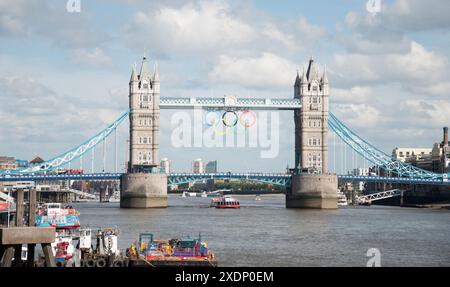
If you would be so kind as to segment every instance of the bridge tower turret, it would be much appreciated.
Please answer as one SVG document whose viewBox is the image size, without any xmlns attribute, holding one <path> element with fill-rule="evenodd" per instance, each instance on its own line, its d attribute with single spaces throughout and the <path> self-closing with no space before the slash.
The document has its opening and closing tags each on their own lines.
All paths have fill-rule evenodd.
<svg viewBox="0 0 450 287">
<path fill-rule="evenodd" d="M 300 170 L 312 169 L 319 173 L 324 174 L 328 173 L 328 101 L 328 79 L 325 67 L 322 79 L 319 78 L 317 65 L 311 57 L 308 67 L 307 72 L 303 74 L 299 84 L 300 88 L 295 88 L 295 97 L 301 99 L 302 107 L 300 110 L 296 110 L 294 115 L 295 125 L 295 167 Z"/>
<path fill-rule="evenodd" d="M 298 73 L 294 86 L 294 97 L 301 99 L 302 107 L 294 112 L 295 132 L 295 168 L 296 172 L 292 177 L 291 184 L 291 190 L 287 192 L 286 203 L 286 207 L 323 208 L 337 208 L 337 176 L 328 174 L 328 128 L 329 106 L 329 85 L 326 67 L 324 67 L 322 76 L 320 79 L 318 68 L 311 56 L 308 66 L 307 71 L 303 70 L 302 77 L 299 79 Z"/>
<path fill-rule="evenodd" d="M 129 161 L 127 170 L 127 174 L 123 175 L 121 179 L 121 207 L 141 208 L 152 207 L 167 207 L 167 176 L 159 171 L 158 153 L 159 149 L 160 111 L 160 82 L 156 63 L 152 75 L 149 75 L 147 64 L 147 58 L 144 53 L 139 75 L 138 76 L 134 65 L 132 69 L 129 85 L 129 106 L 130 134 Z"/>
<path fill-rule="evenodd" d="M 133 66 L 130 82 L 129 107 L 130 105 L 130 159 L 128 168 L 128 172 L 149 172 L 158 166 L 159 130 L 159 115 L 160 117 L 159 103 L 160 93 L 159 80 L 154 71 L 151 78 L 148 73 L 146 56 L 144 54 L 139 76 L 136 75 L 136 70 Z M 157 78 L 157 83 L 154 82 Z"/>
</svg>

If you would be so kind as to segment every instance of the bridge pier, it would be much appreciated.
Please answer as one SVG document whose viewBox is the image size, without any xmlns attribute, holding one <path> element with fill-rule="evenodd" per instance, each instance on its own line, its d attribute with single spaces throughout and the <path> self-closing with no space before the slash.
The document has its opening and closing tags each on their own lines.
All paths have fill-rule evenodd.
<svg viewBox="0 0 450 287">
<path fill-rule="evenodd" d="M 330 175 L 302 174 L 300 175 L 292 175 L 291 182 L 291 186 L 286 195 L 286 208 L 304 208 L 327 209 L 337 209 L 337 197 L 338 181 L 336 175 Z"/>
<path fill-rule="evenodd" d="M 129 173 L 122 175 L 121 180 L 120 208 L 148 208 L 167 207 L 167 175 L 162 173 Z"/>
</svg>

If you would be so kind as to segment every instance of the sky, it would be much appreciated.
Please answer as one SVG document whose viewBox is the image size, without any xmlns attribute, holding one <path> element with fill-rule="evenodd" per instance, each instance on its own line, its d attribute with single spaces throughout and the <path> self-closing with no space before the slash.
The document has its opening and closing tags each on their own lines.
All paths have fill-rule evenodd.
<svg viewBox="0 0 450 287">
<path fill-rule="evenodd" d="M 326 64 L 330 86 L 330 110 L 362 137 L 387 153 L 396 147 L 429 147 L 442 139 L 442 127 L 450 124 L 449 74 L 450 6 L 446 0 L 369 0 L 379 6 L 367 5 L 367 0 L 317 1 L 208 1 L 80 0 L 80 12 L 67 10 L 67 0 L 0 0 L 0 147 L 0 154 L 29 160 L 38 155 L 46 159 L 70 149 L 100 131 L 128 108 L 128 84 L 132 64 L 139 66 L 145 49 L 151 66 L 158 61 L 162 97 L 220 97 L 231 94 L 241 97 L 291 98 L 297 69 L 300 73 L 312 55 L 321 71 Z M 177 147 L 173 142 L 173 117 L 178 111 L 162 110 L 161 115 L 161 134 L 160 157 L 169 157 L 175 171 L 189 171 L 193 159 L 218 160 L 220 171 L 282 171 L 294 162 L 293 112 L 279 112 L 278 152 L 275 157 L 265 158 L 261 156 L 262 145 L 239 147 Z M 123 167 L 127 129 L 126 123 L 119 131 L 119 161 Z M 108 166 L 113 164 L 108 156 Z"/>
</svg>

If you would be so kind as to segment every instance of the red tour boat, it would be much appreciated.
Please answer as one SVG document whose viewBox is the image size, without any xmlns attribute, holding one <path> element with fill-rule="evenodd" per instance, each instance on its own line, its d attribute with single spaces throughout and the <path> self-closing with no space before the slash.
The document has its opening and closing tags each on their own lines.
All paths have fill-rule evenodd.
<svg viewBox="0 0 450 287">
<path fill-rule="evenodd" d="M 223 196 L 225 197 L 214 198 L 211 203 L 211 205 L 217 208 L 223 209 L 230 208 L 237 209 L 235 208 L 240 208 L 240 204 L 239 200 L 229 196 Z"/>
</svg>

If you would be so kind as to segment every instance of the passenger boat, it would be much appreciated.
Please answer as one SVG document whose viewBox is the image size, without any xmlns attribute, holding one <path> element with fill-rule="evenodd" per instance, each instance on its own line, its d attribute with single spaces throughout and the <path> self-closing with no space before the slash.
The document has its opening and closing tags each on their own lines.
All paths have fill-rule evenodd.
<svg viewBox="0 0 450 287">
<path fill-rule="evenodd" d="M 79 216 L 79 212 L 70 206 L 62 207 L 61 203 L 47 203 L 37 209 L 36 221 L 35 225 L 39 227 L 71 228 L 78 228 L 80 225 Z"/>
<path fill-rule="evenodd" d="M 346 195 L 342 192 L 338 192 L 338 200 L 337 205 L 340 206 L 347 206 L 348 204 L 348 203 Z"/>
<path fill-rule="evenodd" d="M 51 245 L 54 257 L 56 262 L 62 262 L 66 261 L 70 259 L 74 256 L 75 251 L 74 240 L 74 235 L 69 232 L 65 232 L 64 228 L 59 230 L 57 230 L 55 240 Z"/>
<path fill-rule="evenodd" d="M 235 209 L 240 208 L 240 201 L 230 196 L 222 196 L 224 197 L 213 198 L 211 202 L 211 206 L 216 208 L 223 209 L 229 209 L 227 208 Z"/>
<path fill-rule="evenodd" d="M 217 262 L 214 253 L 211 252 L 207 246 L 206 242 L 202 240 L 200 236 L 196 239 L 180 239 L 176 238 L 167 240 L 155 240 L 153 234 L 149 233 L 141 233 L 139 237 L 139 242 L 132 245 L 126 252 L 128 257 L 133 261 L 134 265 L 152 266 L 159 267 L 165 266 L 169 267 L 190 266 L 196 266 L 213 267 L 217 266 Z"/>
<path fill-rule="evenodd" d="M 8 202 L 4 202 L 0 201 L 0 212 L 3 211 L 7 210 L 9 206 L 9 203 Z"/>
</svg>

